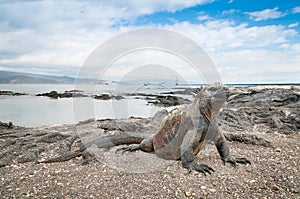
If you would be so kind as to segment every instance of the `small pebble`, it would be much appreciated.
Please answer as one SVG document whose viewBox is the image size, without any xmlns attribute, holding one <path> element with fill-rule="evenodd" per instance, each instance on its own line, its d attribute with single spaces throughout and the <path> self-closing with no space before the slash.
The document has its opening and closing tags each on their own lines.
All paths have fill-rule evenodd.
<svg viewBox="0 0 300 199">
<path fill-rule="evenodd" d="M 212 193 L 216 193 L 217 190 L 215 189 L 210 189 L 208 190 Z"/>
<path fill-rule="evenodd" d="M 274 190 L 281 190 L 281 187 L 277 186 L 279 185 L 274 184 L 273 187 Z"/>
<path fill-rule="evenodd" d="M 192 193 L 190 191 L 186 191 L 188 192 L 185 192 L 185 194 L 187 197 L 191 197 L 192 195 Z"/>
<path fill-rule="evenodd" d="M 200 186 L 201 190 L 205 190 L 206 188 L 206 186 L 201 186 L 201 188 Z"/>
<path fill-rule="evenodd" d="M 276 148 L 275 151 L 276 152 L 281 152 L 281 149 L 280 148 Z"/>
</svg>

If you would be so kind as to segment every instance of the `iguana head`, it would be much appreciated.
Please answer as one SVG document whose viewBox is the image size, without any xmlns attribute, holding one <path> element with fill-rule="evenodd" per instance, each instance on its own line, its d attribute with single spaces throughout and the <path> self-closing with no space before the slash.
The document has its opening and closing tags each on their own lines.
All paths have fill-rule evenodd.
<svg viewBox="0 0 300 199">
<path fill-rule="evenodd" d="M 217 117 L 220 111 L 220 110 L 224 103 L 228 98 L 231 94 L 228 87 L 224 85 L 219 84 L 215 84 L 213 85 L 209 85 L 203 86 L 199 93 L 196 97 L 195 101 L 199 106 L 199 111 L 204 115 L 206 119 L 211 120 Z"/>
</svg>

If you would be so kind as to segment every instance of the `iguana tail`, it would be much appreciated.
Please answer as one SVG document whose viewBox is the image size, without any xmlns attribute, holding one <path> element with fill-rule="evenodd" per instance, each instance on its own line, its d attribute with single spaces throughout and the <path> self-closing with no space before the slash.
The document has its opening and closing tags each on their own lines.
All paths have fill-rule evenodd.
<svg viewBox="0 0 300 199">
<path fill-rule="evenodd" d="M 77 151 L 73 152 L 69 152 L 58 157 L 50 159 L 43 161 L 36 162 L 39 163 L 49 163 L 62 162 L 67 161 L 76 157 L 78 157 L 82 155 L 84 153 L 81 151 Z"/>
<path fill-rule="evenodd" d="M 149 135 L 141 134 L 137 135 L 121 134 L 120 135 L 112 136 L 111 137 L 99 138 L 86 143 L 79 150 L 75 151 L 71 151 L 58 157 L 42 161 L 36 162 L 39 163 L 49 163 L 62 162 L 67 161 L 76 157 L 82 156 L 85 150 L 93 145 L 95 145 L 99 148 L 107 148 L 120 145 L 127 144 L 137 144 L 141 143 L 143 139 L 144 139 L 150 136 Z"/>
</svg>

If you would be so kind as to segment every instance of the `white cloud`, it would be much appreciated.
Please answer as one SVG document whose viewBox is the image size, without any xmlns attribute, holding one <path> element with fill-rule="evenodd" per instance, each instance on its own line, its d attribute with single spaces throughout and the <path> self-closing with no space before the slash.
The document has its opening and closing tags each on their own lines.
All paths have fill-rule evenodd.
<svg viewBox="0 0 300 199">
<path fill-rule="evenodd" d="M 20 66 L 24 65 L 31 66 L 33 65 L 38 66 L 80 66 L 92 50 L 107 39 L 129 28 L 136 18 L 142 15 L 149 14 L 159 11 L 165 11 L 172 12 L 196 5 L 212 2 L 214 0 L 188 0 L 186 1 L 176 0 L 169 2 L 163 0 L 151 1 L 153 0 L 137 1 L 132 0 L 120 1 L 115 0 L 105 1 L 76 1 L 75 0 L 58 2 L 52 1 L 0 1 L 0 65 L 5 66 Z M 128 23 L 127 27 L 123 25 Z"/>
<path fill-rule="evenodd" d="M 299 25 L 298 22 L 294 22 L 296 23 L 293 23 L 289 25 L 288 24 L 288 28 L 293 28 L 298 26 Z"/>
<path fill-rule="evenodd" d="M 260 21 L 264 20 L 280 18 L 286 15 L 286 14 L 280 11 L 278 11 L 278 7 L 276 7 L 272 9 L 266 9 L 261 11 L 247 12 L 243 12 L 248 15 L 249 15 L 250 19 L 256 21 Z"/>
<path fill-rule="evenodd" d="M 229 49 L 234 48 L 259 48 L 266 47 L 269 45 L 280 44 L 286 42 L 290 36 L 294 36 L 298 33 L 294 30 L 290 29 L 286 29 L 285 26 L 279 25 L 257 26 L 252 27 L 247 24 L 236 24 L 232 21 L 226 20 L 213 20 L 200 24 L 192 24 L 187 22 L 177 23 L 171 26 L 166 26 L 166 27 L 186 34 L 190 37 L 197 41 L 206 51 L 211 52 L 220 51 Z"/>
<path fill-rule="evenodd" d="M 137 13 L 140 15 L 143 14 L 149 14 L 154 12 L 155 11 L 162 11 L 164 10 L 173 12 L 177 10 L 179 10 L 201 4 L 204 4 L 213 2 L 215 0 L 188 0 L 184 1 L 180 0 L 167 1 L 163 0 L 155 0 L 157 1 L 149 0 L 137 1 L 133 0 L 121 1 L 117 0 L 113 0 L 112 3 L 115 7 L 122 6 L 132 12 Z M 112 1 L 107 1 L 110 2 Z"/>
<path fill-rule="evenodd" d="M 230 21 L 210 21 L 199 25 L 187 23 L 178 23 L 171 27 L 167 27 L 181 32 L 196 41 L 212 58 L 219 70 L 223 81 L 227 83 L 250 82 L 295 82 L 299 81 L 300 71 L 299 67 L 300 63 L 300 44 L 296 44 L 288 45 L 289 37 L 298 34 L 295 30 L 287 29 L 281 25 L 256 26 L 251 27 L 246 24 L 236 24 Z M 286 46 L 284 50 L 280 47 Z"/>
<path fill-rule="evenodd" d="M 230 4 L 234 2 L 234 0 L 229 0 L 228 3 Z"/>
<path fill-rule="evenodd" d="M 298 6 L 296 7 L 293 8 L 293 13 L 300 13 L 300 6 Z"/>
<path fill-rule="evenodd" d="M 59 3 L 54 1 L 7 1 L 7 3 L 0 3 L 1 16 L 4 20 L 9 18 L 9 22 L 17 26 L 28 26 L 26 27 L 35 26 L 44 27 L 52 23 L 67 22 L 74 26 L 75 25 L 87 27 L 98 25 L 106 26 L 113 25 L 124 20 L 130 21 L 139 16 L 149 14 L 160 11 L 164 11 L 175 12 L 175 11 L 194 6 L 213 2 L 213 0 L 188 0 L 184 1 L 178 0 L 169 1 L 161 0 L 146 0 L 140 1 L 130 0 L 118 1 L 120 0 L 100 1 L 81 1 L 71 0 L 69 1 L 60 1 Z"/>
<path fill-rule="evenodd" d="M 231 9 L 230 10 L 226 10 L 222 12 L 222 15 L 232 14 L 236 12 L 239 12 L 239 10 Z"/>
<path fill-rule="evenodd" d="M 204 12 L 200 12 L 198 17 L 196 18 L 200 21 L 205 21 L 211 19 L 211 17 L 207 14 Z"/>
<path fill-rule="evenodd" d="M 298 67 L 300 64 L 300 57 L 299 50 L 297 53 L 297 49 L 289 48 L 283 51 L 281 50 L 276 51 L 259 49 L 251 50 L 240 50 L 224 52 L 218 53 L 211 55 L 219 69 L 224 82 L 291 82 L 299 82 L 300 68 Z"/>
<path fill-rule="evenodd" d="M 170 80 L 175 82 L 176 76 L 180 77 L 186 81 L 189 81 L 191 77 L 191 74 L 196 74 L 197 72 L 194 68 L 178 56 L 163 51 L 155 50 L 144 50 L 140 51 L 136 51 L 126 55 L 117 60 L 107 69 L 103 75 L 103 79 L 107 79 L 111 77 L 115 80 L 126 79 L 130 78 L 141 79 L 161 79 Z M 156 67 L 156 71 L 149 71 L 146 67 L 151 65 Z M 167 69 L 170 71 L 167 72 L 163 69 Z M 139 73 L 135 73 L 134 71 L 139 71 Z M 193 75 L 194 80 L 195 81 L 195 75 Z M 173 73 L 169 73 L 171 71 Z"/>
<path fill-rule="evenodd" d="M 55 74 L 75 74 L 87 57 L 98 45 L 117 34 L 136 28 L 133 22 L 138 17 L 145 14 L 149 14 L 159 11 L 166 11 L 171 12 L 195 5 L 210 2 L 210 0 L 170 1 L 161 0 L 157 1 L 117 1 L 110 1 L 70 1 L 63 1 L 58 3 L 53 1 L 36 1 L 12 3 L 0 4 L 0 69 L 9 69 L 9 67 L 25 71 Z M 287 25 L 277 25 L 251 26 L 245 23 L 239 24 L 232 20 L 215 20 L 206 13 L 200 12 L 199 16 L 200 24 L 194 24 L 187 22 L 176 22 L 172 25 L 152 25 L 177 31 L 184 34 L 198 43 L 210 55 L 217 66 L 224 82 L 279 81 L 283 82 L 287 79 L 296 82 L 299 78 L 300 44 L 290 42 L 290 37 L 300 34 L 295 30 L 290 28 L 298 26 L 298 22 Z M 167 56 L 159 56 L 155 59 L 151 54 L 148 60 L 143 60 L 135 56 L 129 56 L 124 62 L 120 62 L 119 66 L 130 61 L 151 63 L 151 59 L 166 64 L 174 65 L 174 70 L 181 71 L 180 62 L 172 60 Z M 286 15 L 275 8 L 256 12 L 247 13 L 252 19 L 258 21 Z M 190 70 L 183 70 L 184 78 L 193 72 Z M 221 14 L 228 14 L 237 12 L 237 10 L 230 10 Z M 111 74 L 115 76 L 119 70 L 114 70 Z M 124 73 L 129 72 L 123 69 Z"/>
</svg>

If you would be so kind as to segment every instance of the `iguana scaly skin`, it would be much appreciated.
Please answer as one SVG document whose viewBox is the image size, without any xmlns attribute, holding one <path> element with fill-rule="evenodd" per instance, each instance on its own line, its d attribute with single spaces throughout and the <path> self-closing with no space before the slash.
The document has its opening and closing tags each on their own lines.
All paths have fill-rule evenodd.
<svg viewBox="0 0 300 199">
<path fill-rule="evenodd" d="M 85 149 L 94 144 L 101 148 L 124 144 L 137 144 L 117 149 L 117 151 L 130 151 L 141 150 L 147 152 L 153 152 L 159 157 L 166 159 L 181 160 L 183 167 L 188 169 L 190 171 L 195 170 L 204 173 L 210 173 L 215 170 L 204 164 L 195 164 L 195 157 L 208 141 L 214 141 L 214 142 L 224 164 L 227 162 L 235 166 L 237 163 L 246 164 L 250 164 L 250 161 L 246 158 L 238 158 L 230 155 L 226 140 L 223 134 L 218 128 L 217 119 L 221 107 L 229 96 L 229 91 L 228 87 L 219 85 L 204 86 L 195 98 L 192 104 L 183 108 L 177 108 L 170 112 L 166 118 L 162 123 L 158 131 L 149 137 L 124 135 L 116 136 L 110 138 L 98 139 L 86 144 L 84 148 L 76 152 L 72 152 L 59 157 L 43 162 L 52 162 L 65 161 L 82 154 Z"/>
</svg>

